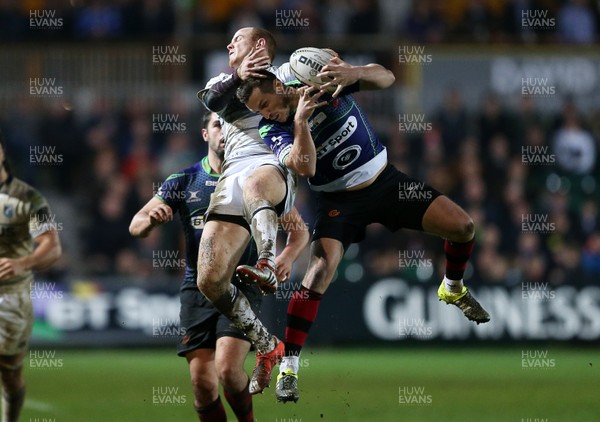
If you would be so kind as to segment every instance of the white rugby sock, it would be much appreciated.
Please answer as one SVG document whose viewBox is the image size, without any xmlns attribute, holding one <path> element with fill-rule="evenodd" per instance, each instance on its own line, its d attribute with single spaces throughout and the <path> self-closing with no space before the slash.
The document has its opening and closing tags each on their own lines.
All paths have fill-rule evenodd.
<svg viewBox="0 0 600 422">
<path fill-rule="evenodd" d="M 287 370 L 291 370 L 296 374 L 298 373 L 299 369 L 299 356 L 284 356 L 281 363 L 280 364 L 280 373 L 282 373 Z"/>
<path fill-rule="evenodd" d="M 444 283 L 446 290 L 447 290 L 452 293 L 459 293 L 462 291 L 463 285 L 463 281 L 462 279 L 458 280 L 454 280 L 448 279 L 445 275 L 444 277 Z"/>
<path fill-rule="evenodd" d="M 262 200 L 254 202 L 250 207 L 249 214 L 252 216 L 251 221 L 251 233 L 253 238 L 257 245 L 258 259 L 265 259 L 274 270 L 275 268 L 276 246 L 276 241 L 278 226 L 277 214 L 273 206 L 268 201 Z"/>
</svg>

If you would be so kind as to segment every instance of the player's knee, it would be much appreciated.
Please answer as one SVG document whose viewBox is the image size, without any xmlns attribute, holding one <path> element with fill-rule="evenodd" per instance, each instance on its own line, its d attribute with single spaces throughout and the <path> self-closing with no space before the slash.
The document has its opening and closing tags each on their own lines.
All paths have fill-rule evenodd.
<svg viewBox="0 0 600 422">
<path fill-rule="evenodd" d="M 214 401 L 214 397 L 218 396 L 218 383 L 206 377 L 200 375 L 192 376 L 192 384 L 195 397 L 195 403 L 200 406 L 204 406 Z"/>
<path fill-rule="evenodd" d="M 201 277 L 199 276 L 197 280 L 197 285 L 199 290 L 211 301 L 216 300 L 219 296 L 219 292 L 216 288 L 216 283 L 211 278 L 207 277 Z"/>
<path fill-rule="evenodd" d="M 231 391 L 235 391 L 240 378 L 245 376 L 245 374 L 242 367 L 237 366 L 239 365 L 234 365 L 228 362 L 221 365 L 217 368 L 219 381 L 225 388 Z"/>
<path fill-rule="evenodd" d="M 471 240 L 474 236 L 475 228 L 474 223 L 470 216 L 466 215 L 458 221 L 457 220 L 455 228 L 453 231 L 452 236 L 449 240 L 460 242 L 467 242 Z"/>
</svg>

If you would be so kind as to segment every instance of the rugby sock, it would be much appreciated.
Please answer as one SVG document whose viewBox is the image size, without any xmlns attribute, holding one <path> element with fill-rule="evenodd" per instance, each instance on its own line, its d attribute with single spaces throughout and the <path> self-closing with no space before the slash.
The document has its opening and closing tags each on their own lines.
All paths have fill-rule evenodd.
<svg viewBox="0 0 600 422">
<path fill-rule="evenodd" d="M 252 237 L 256 242 L 259 260 L 265 259 L 274 270 L 275 267 L 276 245 L 276 241 L 278 226 L 277 214 L 272 204 L 268 201 L 262 199 L 253 201 L 248 207 L 249 214 L 251 215 L 251 220 L 250 224 Z"/>
<path fill-rule="evenodd" d="M 236 393 L 231 393 L 224 389 L 224 394 L 227 401 L 231 407 L 239 422 L 252 422 L 254 419 L 253 414 L 252 401 L 252 397 L 250 394 L 248 389 L 249 381 L 244 389 L 240 392 Z"/>
<path fill-rule="evenodd" d="M 285 365 L 293 365 L 293 360 L 286 360 L 286 357 L 294 357 L 298 358 L 308 335 L 309 330 L 316 318 L 320 302 L 323 295 L 302 286 L 299 290 L 294 293 L 288 305 L 287 316 L 287 322 L 285 336 L 285 352 L 284 356 Z M 297 373 L 298 369 L 296 360 L 295 372 Z"/>
<path fill-rule="evenodd" d="M 220 397 L 219 395 L 216 400 L 206 406 L 201 407 L 197 407 L 196 410 L 199 416 L 199 420 L 202 422 L 222 422 L 227 421 L 226 413 Z"/>
<path fill-rule="evenodd" d="M 444 279 L 446 289 L 451 292 L 458 293 L 462 290 L 462 281 L 467 264 L 468 261 L 472 253 L 474 245 L 474 238 L 469 241 L 464 243 L 452 242 L 445 239 L 444 250 L 446 257 L 446 274 Z"/>
<path fill-rule="evenodd" d="M 290 370 L 296 374 L 298 373 L 299 369 L 299 356 L 284 356 L 281 363 L 280 364 L 280 373 L 284 373 L 285 371 Z"/>
<path fill-rule="evenodd" d="M 22 388 L 16 392 L 12 393 L 7 393 L 5 390 L 2 395 L 2 422 L 17 422 L 24 402 L 25 396 L 25 387 Z"/>
<path fill-rule="evenodd" d="M 228 291 L 212 303 L 217 310 L 229 318 L 232 323 L 239 329 L 245 333 L 247 337 L 255 346 L 258 353 L 263 354 L 270 352 L 275 348 L 275 343 L 273 338 L 255 314 L 246 296 L 236 288 L 233 284 L 229 284 Z"/>
</svg>

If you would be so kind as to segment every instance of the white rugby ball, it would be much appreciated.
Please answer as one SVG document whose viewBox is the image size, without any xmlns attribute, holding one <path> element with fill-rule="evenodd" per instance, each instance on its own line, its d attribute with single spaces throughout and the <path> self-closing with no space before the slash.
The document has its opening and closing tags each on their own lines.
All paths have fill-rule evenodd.
<svg viewBox="0 0 600 422">
<path fill-rule="evenodd" d="M 322 67 L 330 63 L 330 59 L 336 56 L 320 48 L 308 47 L 298 49 L 292 53 L 289 59 L 290 68 L 299 81 L 307 85 L 318 87 L 332 80 L 328 77 L 318 77 L 317 74 L 320 73 Z"/>
</svg>

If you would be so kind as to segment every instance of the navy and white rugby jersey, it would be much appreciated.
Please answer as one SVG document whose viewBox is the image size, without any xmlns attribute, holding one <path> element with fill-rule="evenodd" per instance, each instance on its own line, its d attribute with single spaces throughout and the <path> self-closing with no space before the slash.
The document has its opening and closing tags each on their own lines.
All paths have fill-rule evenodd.
<svg viewBox="0 0 600 422">
<path fill-rule="evenodd" d="M 198 248 L 204 225 L 204 216 L 218 180 L 219 174 L 212 173 L 206 156 L 201 161 L 188 168 L 169 176 L 161 185 L 155 196 L 171 207 L 174 213 L 178 213 L 183 226 L 186 248 L 185 260 L 186 264 L 185 277 L 180 290 L 192 289 L 197 291 L 197 266 Z M 255 242 L 251 240 L 239 263 L 254 264 L 257 259 Z"/>
<path fill-rule="evenodd" d="M 331 192 L 345 190 L 358 185 L 372 178 L 387 164 L 387 151 L 377 138 L 364 113 L 352 95 L 348 94 L 334 99 L 329 98 L 327 105 L 315 109 L 308 121 L 312 137 L 316 147 L 316 175 L 308 179 L 311 190 Z M 277 122 L 262 118 L 259 124 L 259 132 L 261 137 L 284 165 L 294 140 L 294 130 L 293 115 L 284 123 Z M 328 100 L 324 95 L 322 100 Z"/>
</svg>

